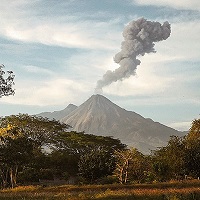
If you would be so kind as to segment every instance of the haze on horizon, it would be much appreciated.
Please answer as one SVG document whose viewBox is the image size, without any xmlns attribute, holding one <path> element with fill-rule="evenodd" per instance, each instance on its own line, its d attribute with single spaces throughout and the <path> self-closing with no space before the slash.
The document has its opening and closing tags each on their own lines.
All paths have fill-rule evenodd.
<svg viewBox="0 0 200 200">
<path fill-rule="evenodd" d="M 149 21 L 157 21 L 162 24 L 166 21 L 170 22 L 172 30 L 170 37 L 164 41 L 155 44 L 156 54 L 151 53 L 137 58 L 142 62 L 137 70 L 137 74 L 121 81 L 116 82 L 104 87 L 103 94 L 115 103 L 123 108 L 136 112 L 147 118 L 151 118 L 164 124 L 180 130 L 187 130 L 190 126 L 192 119 L 199 118 L 200 104 L 200 92 L 199 88 L 200 82 L 200 46 L 198 42 L 200 38 L 200 2 L 195 0 L 180 2 L 158 0 L 153 2 L 149 0 L 134 0 L 70 1 L 55 1 L 40 0 L 34 1 L 26 0 L 11 0 L 8 7 L 7 0 L 2 0 L 0 6 L 1 10 L 0 17 L 1 28 L 0 32 L 1 50 L 0 59 L 7 69 L 14 71 L 16 95 L 0 98 L 1 116 L 13 114 L 24 113 L 34 114 L 46 111 L 52 111 L 64 109 L 70 103 L 79 105 L 92 95 L 97 81 L 109 70 L 114 71 L 120 66 L 113 61 L 113 57 L 120 51 L 121 43 L 123 41 L 122 32 L 129 22 L 143 17 Z"/>
</svg>

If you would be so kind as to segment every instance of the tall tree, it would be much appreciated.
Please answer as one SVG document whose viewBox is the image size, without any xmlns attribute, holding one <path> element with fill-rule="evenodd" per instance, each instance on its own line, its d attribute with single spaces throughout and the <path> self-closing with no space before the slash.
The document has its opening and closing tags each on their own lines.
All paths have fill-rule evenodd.
<svg viewBox="0 0 200 200">
<path fill-rule="evenodd" d="M 43 149 L 48 146 L 51 147 L 55 146 L 57 142 L 55 137 L 61 132 L 65 131 L 69 127 L 65 124 L 61 124 L 57 121 L 53 120 L 49 120 L 46 118 L 31 116 L 24 114 L 20 114 L 18 115 L 14 115 L 2 118 L 0 118 L 0 156 L 1 168 L 0 172 L 2 179 L 2 185 L 5 186 L 9 183 L 13 188 L 16 184 L 16 179 L 18 170 L 31 165 L 31 167 L 38 167 L 31 161 L 35 161 L 41 158 L 41 157 L 46 158 L 42 152 Z"/>
<path fill-rule="evenodd" d="M 200 119 L 194 119 L 192 122 L 192 124 L 190 128 L 189 133 L 186 137 L 186 139 L 188 143 L 189 146 L 190 142 L 192 145 L 192 143 L 194 144 L 196 140 L 197 143 L 200 139 Z"/>
<path fill-rule="evenodd" d="M 97 136 L 90 134 L 86 134 L 82 132 L 79 133 L 75 132 L 64 132 L 59 134 L 58 138 L 59 144 L 59 151 L 66 155 L 67 152 L 69 156 L 73 156 L 73 161 L 77 160 L 77 165 L 79 176 L 83 177 L 86 181 L 91 183 L 100 178 L 102 178 L 112 174 L 115 164 L 114 155 L 114 151 L 124 149 L 126 145 L 122 144 L 119 139 L 114 139 L 110 137 Z"/>
<path fill-rule="evenodd" d="M 158 180 L 160 181 L 164 181 L 170 179 L 178 179 L 182 176 L 183 177 L 185 173 L 184 158 L 185 149 L 183 141 L 184 141 L 183 138 L 176 136 L 171 136 L 169 141 L 168 142 L 167 146 L 161 148 L 153 152 L 153 158 L 154 164 L 153 162 L 154 171 Z"/>
<path fill-rule="evenodd" d="M 19 130 L 14 127 L 12 127 L 8 126 L 7 131 L 4 127 L 4 130 L 0 129 L 0 143 L 1 141 L 0 150 L 0 160 L 1 164 L 0 168 L 1 176 L 2 186 L 5 187 L 9 185 L 13 188 L 15 185 L 16 187 L 17 180 L 17 176 L 19 168 L 24 166 L 28 164 L 33 156 L 33 142 L 30 138 L 26 137 L 19 132 Z"/>
<path fill-rule="evenodd" d="M 200 119 L 196 119 L 194 120 L 193 121 L 190 130 L 188 134 L 185 138 L 185 152 L 185 163 L 186 169 L 188 174 L 193 176 L 196 177 L 200 177 Z"/>
<path fill-rule="evenodd" d="M 126 150 L 121 150 L 115 151 L 116 163 L 116 168 L 114 172 L 114 174 L 118 179 L 121 184 L 126 183 L 127 183 L 128 175 L 129 164 L 132 157 L 132 153 L 130 149 Z"/>
<path fill-rule="evenodd" d="M 129 181 L 138 180 L 136 181 L 140 182 L 144 175 L 144 173 L 146 170 L 147 165 L 145 165 L 145 159 L 143 155 L 137 149 L 133 148 L 130 149 L 122 150 L 115 151 L 116 163 L 116 168 L 114 172 L 114 175 L 117 176 L 118 179 L 121 184 L 126 183 Z"/>
<path fill-rule="evenodd" d="M 92 183 L 96 180 L 100 178 L 107 177 L 105 176 L 111 175 L 115 167 L 115 161 L 113 156 L 104 148 L 96 146 L 95 148 L 95 146 L 89 151 L 88 151 L 81 155 L 79 160 L 78 165 L 79 175 L 84 178 L 87 182 Z"/>
<path fill-rule="evenodd" d="M 83 132 L 77 132 L 71 131 L 73 132 L 62 132 L 58 135 L 57 140 L 59 144 L 60 149 L 62 149 L 67 152 L 74 155 L 81 155 L 88 151 L 88 150 L 92 149 L 96 146 L 102 148 L 107 149 L 107 151 L 113 153 L 115 149 L 116 150 L 119 149 L 123 149 L 127 146 L 123 144 L 122 144 L 120 140 L 110 137 L 98 136 L 90 134 L 86 134 Z"/>
<path fill-rule="evenodd" d="M 4 68 L 4 67 L 3 63 L 1 66 L 0 64 L 0 98 L 4 96 L 14 95 L 12 94 L 14 94 L 14 89 L 12 87 L 14 83 L 13 81 L 14 79 L 14 75 L 12 71 L 7 71 L 7 77 L 5 77 L 6 72 L 5 72 L 3 68 Z"/>
<path fill-rule="evenodd" d="M 50 120 L 47 118 L 39 117 L 35 116 L 31 116 L 27 114 L 20 114 L 18 115 L 13 115 L 4 117 L 0 119 L 0 126 L 2 129 L 11 126 L 18 129 L 18 132 L 23 135 L 25 135 L 35 141 L 39 146 L 43 146 L 45 145 L 47 146 L 57 142 L 56 137 L 58 134 L 67 130 L 69 126 L 65 124 L 62 124 L 58 121 L 54 120 Z"/>
</svg>

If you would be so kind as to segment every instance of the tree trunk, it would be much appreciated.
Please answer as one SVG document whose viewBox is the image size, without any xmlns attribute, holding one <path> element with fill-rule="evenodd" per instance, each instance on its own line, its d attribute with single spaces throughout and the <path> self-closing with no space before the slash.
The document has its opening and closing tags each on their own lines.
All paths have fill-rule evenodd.
<svg viewBox="0 0 200 200">
<path fill-rule="evenodd" d="M 128 170 L 129 164 L 129 160 L 127 160 L 126 163 L 125 170 L 125 174 L 124 183 L 127 183 L 128 177 Z"/>
<path fill-rule="evenodd" d="M 13 175 L 13 170 L 11 166 L 10 171 L 10 176 L 11 188 L 14 188 L 14 184 Z"/>
<path fill-rule="evenodd" d="M 1 169 L 1 173 L 2 183 L 2 188 L 6 188 L 8 184 L 8 180 L 9 170 L 8 168 L 5 170 Z"/>
<path fill-rule="evenodd" d="M 120 184 L 123 184 L 123 166 L 120 170 L 119 178 Z"/>
<path fill-rule="evenodd" d="M 18 165 L 16 165 L 15 170 L 13 177 L 13 182 L 15 187 L 17 184 L 17 177 L 18 169 Z"/>
<path fill-rule="evenodd" d="M 128 175 L 128 170 L 126 168 L 125 176 L 124 183 L 127 183 Z"/>
</svg>

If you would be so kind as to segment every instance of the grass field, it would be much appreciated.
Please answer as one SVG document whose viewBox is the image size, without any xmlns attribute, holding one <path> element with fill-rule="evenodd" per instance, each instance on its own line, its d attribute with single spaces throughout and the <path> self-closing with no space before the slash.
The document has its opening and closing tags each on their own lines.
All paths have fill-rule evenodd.
<svg viewBox="0 0 200 200">
<path fill-rule="evenodd" d="M 30 186 L 23 186 L 12 189 L 6 189 L 0 191 L 0 200 L 28 200 L 30 199 L 37 200 L 89 200 L 93 199 L 100 200 L 200 200 L 200 181 L 189 181 L 187 182 L 182 182 L 161 183 L 149 184 L 143 184 L 123 185 L 119 185 L 115 184 L 111 185 L 92 185 L 78 186 L 66 185 L 54 187 Z"/>
</svg>

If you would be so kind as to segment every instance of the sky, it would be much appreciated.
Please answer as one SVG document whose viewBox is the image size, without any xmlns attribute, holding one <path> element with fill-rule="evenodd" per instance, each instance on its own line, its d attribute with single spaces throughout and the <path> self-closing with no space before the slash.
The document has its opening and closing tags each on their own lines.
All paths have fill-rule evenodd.
<svg viewBox="0 0 200 200">
<path fill-rule="evenodd" d="M 168 0 L 54 0 L 1 0 L 0 9 L 0 45 L 1 49 L 0 56 L 0 62 L 5 65 L 5 70 L 12 70 L 15 75 L 15 95 L 0 98 L 0 116 L 22 113 L 35 114 L 46 111 L 63 110 L 68 104 L 72 103 L 78 106 L 94 94 L 97 81 L 101 79 L 107 70 L 114 70 L 120 66 L 113 61 L 113 57 L 120 51 L 123 38 L 122 33 L 126 25 L 131 21 L 136 20 L 142 17 L 149 21 L 157 21 L 161 23 L 168 21 L 171 25 L 171 33 L 170 37 L 155 44 L 156 53 L 150 53 L 139 57 L 141 63 L 138 67 L 134 76 L 115 82 L 103 88 L 103 95 L 119 106 L 127 110 L 133 111 L 145 117 L 179 130 L 188 130 L 191 125 L 192 120 L 199 118 L 200 112 L 200 0 L 184 0 L 178 1 Z"/>
</svg>

